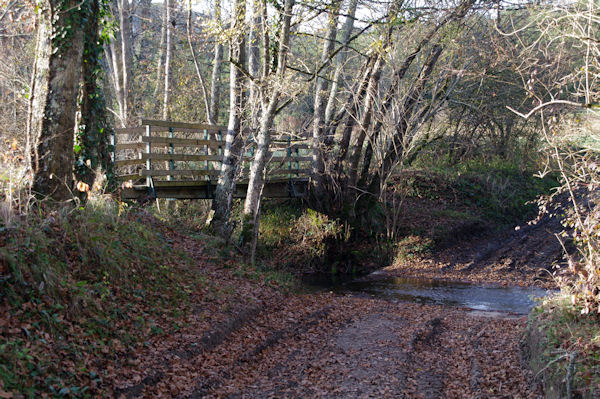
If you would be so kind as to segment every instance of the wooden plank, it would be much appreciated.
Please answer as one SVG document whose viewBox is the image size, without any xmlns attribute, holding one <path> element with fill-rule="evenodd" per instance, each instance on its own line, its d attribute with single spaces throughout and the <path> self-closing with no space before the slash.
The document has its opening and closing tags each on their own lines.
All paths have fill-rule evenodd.
<svg viewBox="0 0 600 399">
<path fill-rule="evenodd" d="M 268 171 L 267 175 L 287 174 L 292 174 L 296 175 L 297 174 L 301 174 L 305 175 L 310 174 L 311 170 L 309 169 L 285 169 L 281 168 L 283 169 L 276 169 Z"/>
<path fill-rule="evenodd" d="M 142 142 L 147 143 L 149 142 L 153 144 L 162 144 L 167 145 L 172 144 L 175 146 L 188 146 L 192 147 L 209 145 L 207 146 L 214 147 L 225 146 L 225 141 L 212 140 L 194 139 L 179 138 L 157 137 L 141 137 Z"/>
<path fill-rule="evenodd" d="M 181 185 L 167 185 L 175 182 L 155 182 L 168 184 L 165 186 L 155 185 L 155 195 L 159 198 L 194 199 L 203 199 L 212 198 L 216 187 L 216 183 L 207 181 L 189 182 L 187 186 Z M 290 179 L 286 179 L 272 180 L 267 182 L 264 187 L 263 196 L 267 198 L 288 198 L 293 196 L 300 197 L 306 196 L 308 179 L 293 179 L 294 185 L 294 191 L 290 190 Z M 123 199 L 139 199 L 148 197 L 147 186 L 135 186 L 131 188 L 122 188 L 121 195 Z M 247 190 L 247 182 L 240 182 L 236 187 L 235 198 L 244 198 Z"/>
<path fill-rule="evenodd" d="M 127 159 L 125 160 L 118 160 L 114 162 L 114 163 L 116 167 L 129 166 L 136 165 L 140 165 L 144 163 L 144 161 L 140 159 Z"/>
<path fill-rule="evenodd" d="M 173 170 L 141 170 L 139 175 L 146 176 L 167 176 L 172 175 L 201 176 L 218 176 L 221 172 L 218 170 L 183 170 L 175 169 Z"/>
<path fill-rule="evenodd" d="M 155 188 L 162 187 L 188 187 L 205 186 L 211 183 L 205 180 L 197 180 L 193 181 L 189 180 L 178 180 L 156 181 L 155 179 L 154 184 Z"/>
<path fill-rule="evenodd" d="M 141 127 L 127 128 L 123 128 L 115 129 L 115 134 L 120 135 L 143 135 L 147 132 L 145 131 L 146 125 Z M 204 133 L 206 129 L 194 128 L 175 128 L 175 133 Z M 169 127 L 165 126 L 156 126 L 148 125 L 152 127 L 152 132 L 159 133 L 164 133 L 170 131 Z M 220 130 L 213 128 L 207 130 L 210 132 L 217 132 Z M 223 135 L 227 130 L 223 131 Z"/>
<path fill-rule="evenodd" d="M 161 127 L 171 127 L 175 129 L 183 128 L 184 129 L 196 129 L 212 131 L 228 131 L 226 126 L 213 125 L 200 123 L 189 123 L 169 121 L 156 120 L 146 119 L 141 119 L 141 125 L 147 125 Z"/>
<path fill-rule="evenodd" d="M 277 150 L 285 150 L 289 149 L 293 151 L 294 150 L 306 150 L 312 147 L 309 146 L 311 145 L 305 144 L 296 144 L 288 145 L 283 143 L 279 144 L 280 143 L 276 143 L 271 146 L 272 149 Z"/>
<path fill-rule="evenodd" d="M 119 135 L 134 134 L 142 134 L 146 132 L 145 127 L 141 126 L 143 127 L 123 128 L 118 128 L 114 129 L 115 134 Z"/>
<path fill-rule="evenodd" d="M 302 162 L 311 161 L 313 157 L 307 157 L 295 156 L 293 153 L 292 156 L 278 156 L 270 158 L 270 162 L 276 163 L 281 162 L 290 162 L 288 161 L 297 162 Z M 244 161 L 251 161 L 255 158 L 252 156 L 243 156 L 242 159 Z"/>
<path fill-rule="evenodd" d="M 139 173 L 135 173 L 137 174 L 130 174 L 120 175 L 116 176 L 116 179 L 120 181 L 134 180 L 138 180 L 142 178 Z"/>
<path fill-rule="evenodd" d="M 269 160 L 272 162 L 288 162 L 286 161 L 300 162 L 311 161 L 313 157 L 305 157 L 295 156 L 291 155 L 293 156 L 279 157 L 273 157 Z"/>
<path fill-rule="evenodd" d="M 223 156 L 219 155 L 202 155 L 180 154 L 154 154 L 140 153 L 141 161 L 151 160 L 166 161 L 172 160 L 175 161 L 221 161 Z"/>
<path fill-rule="evenodd" d="M 115 145 L 115 150 L 117 150 L 138 149 L 143 148 L 145 144 L 141 142 L 130 142 L 126 143 L 119 143 Z"/>
</svg>

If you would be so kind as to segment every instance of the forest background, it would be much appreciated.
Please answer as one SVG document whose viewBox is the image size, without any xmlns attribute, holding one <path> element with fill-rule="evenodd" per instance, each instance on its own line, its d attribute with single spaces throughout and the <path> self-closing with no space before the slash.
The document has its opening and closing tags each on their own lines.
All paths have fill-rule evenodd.
<svg viewBox="0 0 600 399">
<path fill-rule="evenodd" d="M 258 251 L 281 247 L 291 230 L 304 258 L 295 262 L 326 270 L 337 261 L 336 271 L 351 271 L 357 264 L 339 261 L 356 256 L 356 243 L 368 243 L 394 258 L 400 244 L 419 226 L 405 224 L 411 198 L 432 198 L 455 203 L 450 218 L 484 221 L 486 228 L 505 227 L 535 215 L 535 200 L 543 211 L 560 215 L 565 228 L 557 237 L 565 247 L 566 267 L 553 271 L 578 318 L 595 317 L 600 311 L 598 172 L 600 10 L 594 0 L 565 2 L 405 1 L 252 1 L 215 2 L 128 0 L 50 0 L 38 1 L 0 0 L 0 77 L 1 231 L 6 237 L 33 234 L 37 227 L 57 220 L 55 201 L 72 210 L 106 200 L 118 215 L 132 205 L 108 199 L 123 184 L 116 175 L 136 170 L 116 170 L 111 160 L 111 129 L 138 126 L 140 118 L 195 122 L 227 126 L 223 164 L 213 202 L 163 204 L 173 225 L 187 219 L 192 230 L 207 229 L 255 259 Z M 261 195 L 269 168 L 273 141 L 289 137 L 310 142 L 310 194 L 300 213 L 293 205 L 262 201 Z M 54 270 L 48 261 L 22 262 L 6 251 L 1 254 L 7 277 L 0 281 L 13 287 L 45 286 L 55 288 L 67 270 Z M 239 175 L 240 156 L 254 148 L 245 201 L 238 203 L 231 198 Z M 431 243 L 443 242 L 453 230 L 433 233 Z M 76 281 L 91 281 L 95 278 L 75 276 Z M 281 230 L 282 219 L 294 225 Z"/>
</svg>

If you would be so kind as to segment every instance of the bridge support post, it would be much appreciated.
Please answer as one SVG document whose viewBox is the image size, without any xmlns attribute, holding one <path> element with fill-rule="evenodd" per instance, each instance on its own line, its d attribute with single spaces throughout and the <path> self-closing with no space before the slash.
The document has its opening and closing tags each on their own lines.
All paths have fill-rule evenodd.
<svg viewBox="0 0 600 399">
<path fill-rule="evenodd" d="M 146 143 L 146 152 L 149 156 L 151 154 L 151 149 L 152 149 L 150 140 L 149 139 Z M 152 170 L 150 156 L 146 160 L 146 168 L 147 172 Z M 149 173 L 146 179 L 146 184 L 149 189 L 152 185 L 152 180 L 151 182 L 152 177 Z M 151 127 L 150 125 L 146 125 L 146 134 L 145 132 L 146 137 L 150 138 L 151 136 Z"/>
<path fill-rule="evenodd" d="M 111 133 L 110 142 L 111 147 L 112 145 L 111 158 L 111 162 L 114 164 L 116 160 L 116 144 L 117 144 L 116 140 L 116 136 L 115 129 L 112 129 Z"/>
<path fill-rule="evenodd" d="M 168 166 L 169 170 L 174 170 L 174 160 L 170 159 L 168 163 Z M 169 143 L 169 154 L 173 155 L 174 153 L 174 147 L 173 142 Z M 169 138 L 174 138 L 174 136 L 173 127 L 169 127 Z M 173 176 L 168 174 L 167 178 L 168 182 L 173 180 Z"/>
</svg>

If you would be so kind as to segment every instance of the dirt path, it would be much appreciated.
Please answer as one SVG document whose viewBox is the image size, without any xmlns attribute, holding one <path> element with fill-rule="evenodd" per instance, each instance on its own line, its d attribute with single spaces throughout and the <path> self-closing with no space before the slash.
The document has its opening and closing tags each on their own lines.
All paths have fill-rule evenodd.
<svg viewBox="0 0 600 399">
<path fill-rule="evenodd" d="M 457 241 L 436 251 L 399 259 L 384 270 L 391 275 L 445 279 L 451 280 L 519 286 L 534 286 L 546 288 L 556 288 L 556 281 L 552 278 L 553 265 L 564 264 L 563 249 L 554 235 L 564 229 L 557 218 L 551 218 L 546 215 L 539 221 L 530 225 L 527 224 L 492 234 L 488 232 L 481 236 L 476 234 L 459 237 Z"/>
<path fill-rule="evenodd" d="M 340 296 L 332 294 L 284 295 L 258 284 L 240 289 L 245 280 L 237 279 L 231 269 L 221 270 L 210 261 L 203 267 L 215 276 L 228 276 L 227 284 L 238 288 L 213 310 L 204 309 L 188 319 L 187 324 L 179 333 L 148 342 L 145 350 L 121 362 L 123 368 L 116 370 L 111 396 L 115 398 L 171 398 L 184 399 L 207 398 L 340 398 L 541 398 L 541 392 L 533 377 L 521 362 L 520 339 L 526 324 L 526 317 L 494 317 L 465 309 L 397 302 L 356 296 Z M 454 266 L 444 269 L 465 276 L 461 269 L 469 265 L 472 272 L 480 271 L 483 277 L 507 253 L 485 242 L 474 244 L 474 251 L 454 251 Z M 424 274 L 442 273 L 441 258 L 431 262 L 432 268 L 423 267 Z M 509 243 L 524 244 L 526 235 L 516 234 L 509 237 Z M 469 261 L 486 247 L 490 248 L 478 262 Z M 190 242 L 190 253 L 201 254 L 196 242 Z M 178 237 L 179 245 L 188 245 L 183 237 Z M 518 274 L 512 273 L 508 281 L 518 280 Z"/>
<path fill-rule="evenodd" d="M 204 348 L 198 343 L 196 352 L 172 352 L 160 362 L 153 362 L 142 381 L 135 390 L 127 389 L 127 383 L 115 391 L 115 397 L 247 398 L 538 398 L 540 394 L 531 374 L 522 367 L 519 352 L 519 333 L 525 325 L 525 318 L 502 319 L 483 317 L 465 310 L 385 301 L 354 297 L 339 297 L 326 294 L 288 297 L 281 303 L 264 308 L 254 318 L 228 334 L 220 343 Z"/>
</svg>

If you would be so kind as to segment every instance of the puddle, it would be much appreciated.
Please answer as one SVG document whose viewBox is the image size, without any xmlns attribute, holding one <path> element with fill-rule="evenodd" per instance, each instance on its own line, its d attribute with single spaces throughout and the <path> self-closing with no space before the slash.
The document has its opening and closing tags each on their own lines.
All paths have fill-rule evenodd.
<svg viewBox="0 0 600 399">
<path fill-rule="evenodd" d="M 549 291 L 538 288 L 482 286 L 473 284 L 429 279 L 391 277 L 381 273 L 375 273 L 365 277 L 349 281 L 334 281 L 330 278 L 311 278 L 307 283 L 312 286 L 342 294 L 348 293 L 368 295 L 374 297 L 427 304 L 445 305 L 468 308 L 477 312 L 473 315 L 497 312 L 507 312 L 519 314 L 527 314 L 535 304 L 534 298 L 546 296 Z"/>
</svg>

